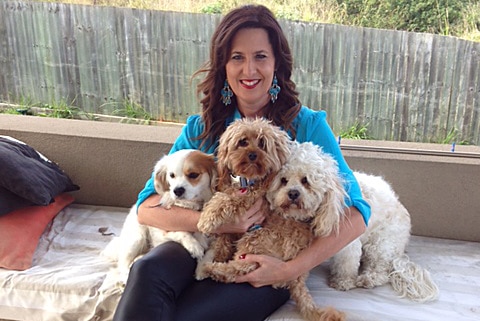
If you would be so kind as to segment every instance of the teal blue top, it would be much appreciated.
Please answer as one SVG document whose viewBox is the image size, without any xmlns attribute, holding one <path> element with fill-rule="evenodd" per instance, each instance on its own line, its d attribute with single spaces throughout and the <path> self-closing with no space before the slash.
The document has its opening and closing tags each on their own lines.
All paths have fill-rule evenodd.
<svg viewBox="0 0 480 321">
<path fill-rule="evenodd" d="M 337 141 L 331 129 L 326 120 L 326 111 L 315 111 L 303 106 L 293 122 L 293 127 L 296 132 L 296 140 L 299 142 L 311 142 L 322 147 L 323 151 L 332 155 L 338 163 L 339 169 L 345 180 L 345 187 L 349 197 L 345 199 L 346 206 L 353 206 L 357 208 L 362 215 L 367 225 L 370 217 L 370 207 L 367 202 L 363 199 L 359 186 L 351 170 L 344 159 Z M 189 117 L 180 135 L 176 140 L 169 154 L 184 149 L 198 149 L 201 141 L 196 139 L 202 132 L 204 127 L 203 121 L 199 115 L 194 115 Z M 145 186 L 138 196 L 137 205 L 139 205 L 148 197 L 156 192 L 154 188 L 153 176 L 147 181 Z M 202 150 L 207 153 L 213 154 L 218 145 L 218 140 L 207 149 Z M 227 125 L 237 119 L 242 118 L 238 110 L 227 121 Z"/>
</svg>

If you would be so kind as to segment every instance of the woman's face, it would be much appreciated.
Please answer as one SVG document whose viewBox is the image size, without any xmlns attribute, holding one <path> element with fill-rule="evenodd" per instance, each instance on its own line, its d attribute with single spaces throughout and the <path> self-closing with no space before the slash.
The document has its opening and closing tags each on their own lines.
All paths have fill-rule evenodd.
<svg viewBox="0 0 480 321">
<path fill-rule="evenodd" d="M 226 67 L 226 71 L 227 79 L 231 89 L 236 97 L 239 109 L 243 116 L 250 117 L 263 115 L 262 108 L 266 106 L 270 98 L 268 91 L 271 86 L 275 69 L 275 57 L 269 40 L 267 31 L 260 28 L 248 28 L 239 30 L 234 37 L 232 43 L 232 49 Z"/>
</svg>

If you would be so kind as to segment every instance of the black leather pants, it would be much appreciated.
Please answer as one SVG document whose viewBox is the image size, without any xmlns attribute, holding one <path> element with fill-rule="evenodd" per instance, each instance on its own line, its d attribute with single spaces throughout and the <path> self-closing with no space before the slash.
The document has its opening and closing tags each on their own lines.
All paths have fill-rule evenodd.
<svg viewBox="0 0 480 321">
<path fill-rule="evenodd" d="M 248 284 L 230 284 L 218 283 L 209 279 L 197 282 L 194 278 L 194 273 L 196 266 L 196 262 L 182 246 L 174 242 L 169 242 L 156 247 L 142 258 L 133 264 L 126 287 L 115 313 L 114 321 L 237 321 L 262 321 L 288 300 L 289 294 L 287 290 L 282 289 L 278 290 L 271 287 L 254 288 Z"/>
</svg>

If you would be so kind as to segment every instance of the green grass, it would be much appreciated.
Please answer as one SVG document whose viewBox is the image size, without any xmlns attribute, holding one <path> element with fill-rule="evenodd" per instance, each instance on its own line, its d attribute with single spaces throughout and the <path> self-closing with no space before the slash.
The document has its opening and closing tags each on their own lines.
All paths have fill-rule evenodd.
<svg viewBox="0 0 480 321">
<path fill-rule="evenodd" d="M 458 141 L 458 131 L 456 128 L 452 128 L 446 135 L 445 137 L 437 139 L 438 140 L 433 140 L 432 143 L 445 144 L 451 144 L 455 143 L 457 145 L 471 145 L 471 142 L 464 140 Z"/>
<path fill-rule="evenodd" d="M 356 123 L 346 129 L 341 131 L 339 135 L 341 138 L 348 139 L 361 139 L 368 140 L 375 139 L 369 135 L 368 132 L 368 124 L 363 125 L 357 122 Z"/>
<path fill-rule="evenodd" d="M 25 107 L 3 107 L 5 108 L 0 108 L 0 113 L 6 114 L 17 115 L 22 114 L 24 115 L 28 114 L 29 109 Z"/>
<path fill-rule="evenodd" d="M 118 116 L 136 119 L 146 120 L 148 121 L 153 120 L 153 119 L 152 115 L 147 112 L 140 104 L 127 100 L 120 104 L 120 107 L 122 108 L 118 108 L 113 110 L 113 114 L 114 116 Z"/>
<path fill-rule="evenodd" d="M 74 105 L 74 101 L 70 103 L 63 100 L 59 101 L 55 101 L 46 104 L 34 103 L 28 99 L 18 99 L 13 103 L 3 104 L 7 107 L 0 108 L 0 113 L 9 114 L 34 115 L 41 117 L 61 118 L 72 119 L 82 119 L 95 120 L 94 116 L 82 110 Z"/>
<path fill-rule="evenodd" d="M 3 103 L 0 107 L 0 113 L 19 115 L 33 115 L 41 117 L 61 118 L 70 119 L 77 119 L 96 120 L 98 117 L 90 113 L 85 112 L 78 107 L 74 105 L 75 101 L 69 102 L 63 100 L 50 102 L 45 104 L 37 103 L 33 103 L 31 99 L 19 98 L 17 99 L 10 99 L 11 101 L 15 101 L 15 103 Z M 127 100 L 123 102 L 113 102 L 100 106 L 100 108 L 110 107 L 114 109 L 108 114 L 126 118 L 123 122 L 130 123 L 130 120 L 141 120 L 133 123 L 148 124 L 150 121 L 155 120 L 153 116 L 146 111 L 140 104 Z"/>
</svg>

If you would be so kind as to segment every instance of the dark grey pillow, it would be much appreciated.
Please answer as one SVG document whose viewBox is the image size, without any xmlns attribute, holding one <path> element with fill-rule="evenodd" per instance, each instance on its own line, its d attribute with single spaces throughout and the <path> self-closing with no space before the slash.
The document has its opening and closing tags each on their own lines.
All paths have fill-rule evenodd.
<svg viewBox="0 0 480 321">
<path fill-rule="evenodd" d="M 35 204 L 19 196 L 0 186 L 0 216 L 6 214 L 15 210 L 23 208 L 29 206 L 35 205 Z"/>
<path fill-rule="evenodd" d="M 54 197 L 61 193 L 78 190 L 79 186 L 73 183 L 71 179 L 61 169 L 58 165 L 47 159 L 31 147 L 24 143 L 7 136 L 0 136 L 0 195 L 0 215 L 22 207 L 33 205 L 48 205 L 54 201 Z"/>
</svg>

